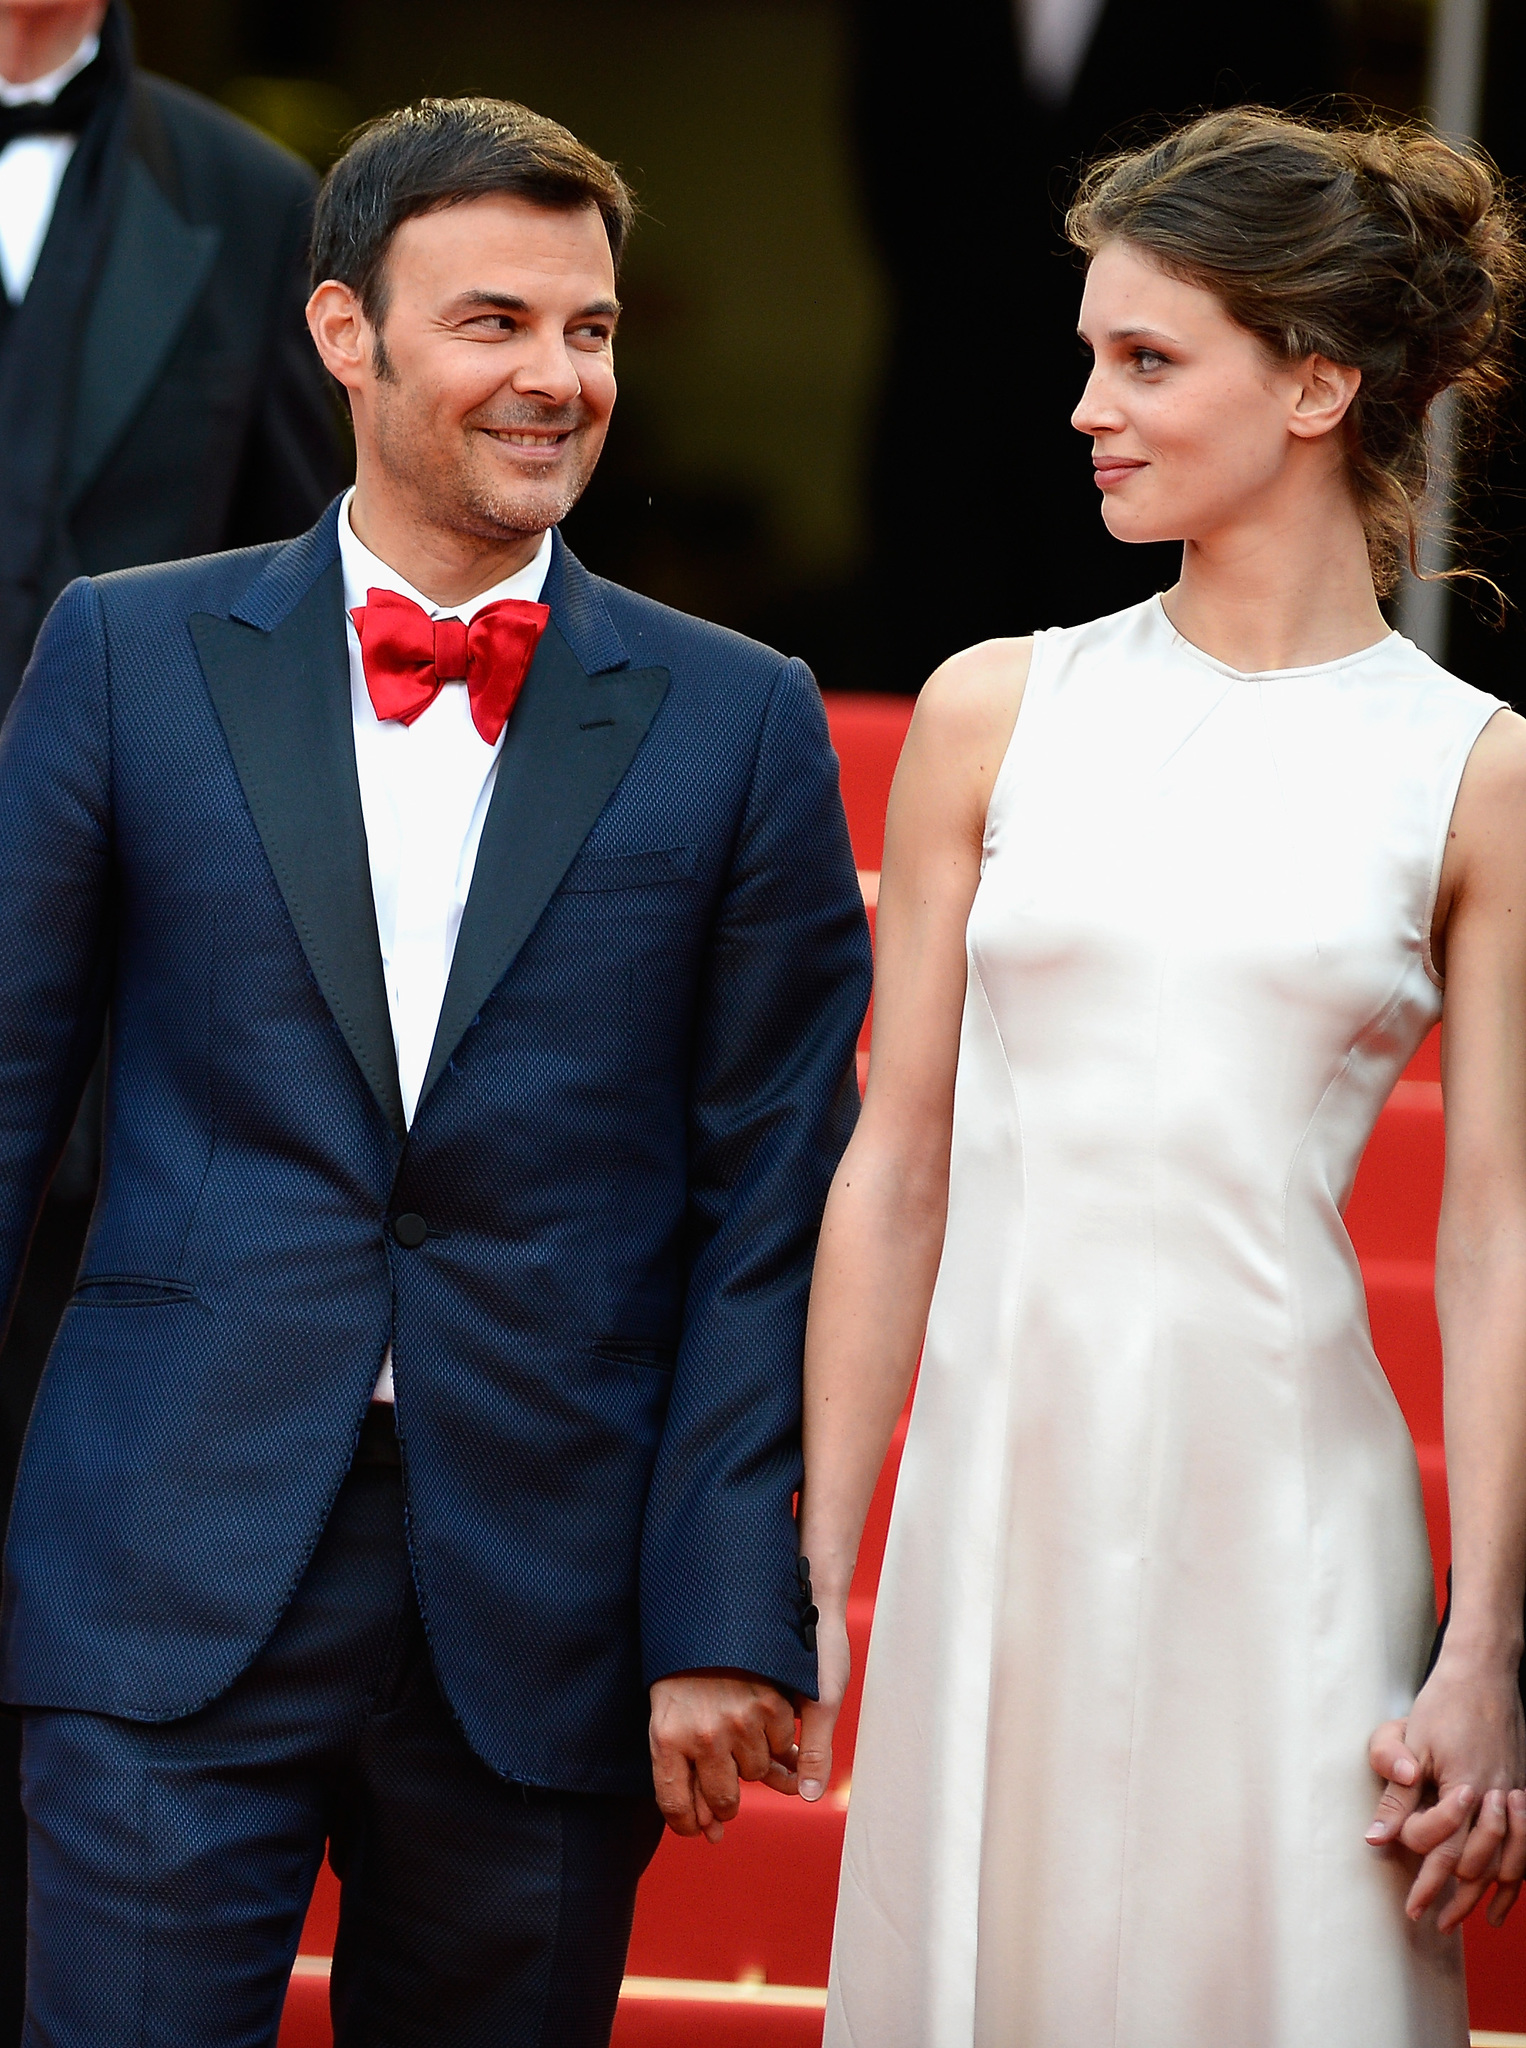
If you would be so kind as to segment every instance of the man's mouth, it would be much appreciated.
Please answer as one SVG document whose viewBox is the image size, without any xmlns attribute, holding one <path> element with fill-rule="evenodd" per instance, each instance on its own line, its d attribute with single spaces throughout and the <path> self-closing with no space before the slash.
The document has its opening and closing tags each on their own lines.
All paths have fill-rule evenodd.
<svg viewBox="0 0 1526 2048">
<path fill-rule="evenodd" d="M 516 428 L 487 428 L 491 437 L 511 447 L 535 451 L 553 451 L 563 445 L 570 437 L 572 429 L 540 430 Z"/>
</svg>

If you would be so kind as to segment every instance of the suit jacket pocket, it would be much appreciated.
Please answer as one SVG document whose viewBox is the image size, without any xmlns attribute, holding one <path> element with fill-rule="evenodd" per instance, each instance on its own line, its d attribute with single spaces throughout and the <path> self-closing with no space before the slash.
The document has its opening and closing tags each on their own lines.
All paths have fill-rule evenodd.
<svg viewBox="0 0 1526 2048">
<path fill-rule="evenodd" d="M 610 1338 L 595 1342 L 592 1348 L 595 1354 L 602 1359 L 616 1363 L 639 1366 L 671 1376 L 676 1364 L 676 1350 L 673 1346 Z"/>
<path fill-rule="evenodd" d="M 109 1306 L 147 1306 L 194 1300 L 196 1296 L 193 1289 L 177 1281 L 152 1276 L 120 1274 L 92 1274 L 79 1278 L 70 1303 L 70 1307 Z"/>
<path fill-rule="evenodd" d="M 591 893 L 654 886 L 692 879 L 697 863 L 697 850 L 690 845 L 625 852 L 584 852 L 572 863 L 560 887 L 563 893 Z"/>
</svg>

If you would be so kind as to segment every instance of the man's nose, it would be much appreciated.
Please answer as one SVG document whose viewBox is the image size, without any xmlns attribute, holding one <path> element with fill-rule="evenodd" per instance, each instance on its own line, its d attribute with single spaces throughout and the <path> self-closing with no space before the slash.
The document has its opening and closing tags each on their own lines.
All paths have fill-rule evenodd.
<svg viewBox="0 0 1526 2048">
<path fill-rule="evenodd" d="M 510 381 L 517 395 L 539 397 L 553 404 L 567 404 L 581 394 L 582 387 L 575 363 L 560 333 L 539 339 L 528 355 L 517 364 Z"/>
</svg>

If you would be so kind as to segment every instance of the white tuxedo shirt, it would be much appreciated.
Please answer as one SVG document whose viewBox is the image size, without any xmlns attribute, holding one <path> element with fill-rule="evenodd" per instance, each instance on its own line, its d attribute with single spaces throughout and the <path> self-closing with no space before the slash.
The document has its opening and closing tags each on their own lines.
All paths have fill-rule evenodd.
<svg viewBox="0 0 1526 2048">
<path fill-rule="evenodd" d="M 469 620 L 483 607 L 503 599 L 540 600 L 553 549 L 549 530 L 527 566 L 464 604 L 448 608 L 433 604 L 361 543 L 350 525 L 351 490 L 341 502 L 338 529 L 345 602 L 356 760 L 381 954 L 405 1115 L 411 1124 L 427 1068 L 504 740 L 485 743 L 472 722 L 466 683 L 446 683 L 432 704 L 410 725 L 378 719 L 369 696 L 353 614 L 373 587 L 401 593 L 433 617 Z M 390 1351 L 374 1398 L 392 1399 Z"/>
<path fill-rule="evenodd" d="M 78 139 L 71 134 L 40 134 L 18 138 L 0 150 L 0 283 L 14 304 L 26 297 L 52 218 L 58 194 Z M 0 105 L 52 104 L 70 80 L 94 60 L 100 43 L 94 34 L 86 39 L 65 63 L 40 78 L 18 86 L 0 76 Z"/>
</svg>

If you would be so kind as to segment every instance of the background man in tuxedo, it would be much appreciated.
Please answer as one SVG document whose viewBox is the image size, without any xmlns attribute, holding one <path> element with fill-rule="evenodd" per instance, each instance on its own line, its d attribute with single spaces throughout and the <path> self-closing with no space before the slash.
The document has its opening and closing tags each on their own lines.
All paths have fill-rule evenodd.
<svg viewBox="0 0 1526 2048">
<path fill-rule="evenodd" d="M 55 1345 L 28 1435 L 8 1540 L 0 1686 L 24 1711 L 23 1782 L 31 1845 L 29 2028 L 56 2048 L 269 2041 L 325 1839 L 345 1887 L 332 1988 L 340 2043 L 594 2044 L 609 2037 L 639 1872 L 668 1823 L 713 1836 L 738 1807 L 738 1776 L 793 1788 L 793 1695 L 814 1688 L 814 1612 L 794 1536 L 802 1324 L 818 1214 L 856 1109 L 852 1051 L 869 990 L 869 943 L 820 699 L 804 665 L 590 577 L 554 532 L 598 459 L 614 398 L 615 273 L 632 206 L 618 175 L 558 126 L 503 102 L 437 100 L 374 124 L 330 175 L 315 221 L 312 332 L 356 422 L 357 490 L 296 542 L 73 584 L 52 611 L 0 747 L 0 1289 L 8 1290 L 108 1004 L 112 1020 L 104 1176 L 80 1282 Z"/>
<path fill-rule="evenodd" d="M 105 0 L 0 0 L 0 717 L 12 699 L 44 613 L 70 577 L 299 533 L 339 487 L 349 463 L 302 320 L 313 177 L 306 167 L 207 101 L 134 70 L 126 15 Z M 93 1089 L 41 1216 L 0 1362 L 0 1516 L 4 1513 L 36 1381 L 78 1265 L 98 1164 L 99 1098 Z M 0 2043 L 20 2035 L 26 1842 L 14 1782 L 16 1724 L 0 1716 Z"/>
</svg>

